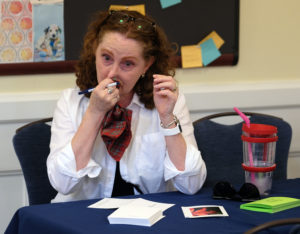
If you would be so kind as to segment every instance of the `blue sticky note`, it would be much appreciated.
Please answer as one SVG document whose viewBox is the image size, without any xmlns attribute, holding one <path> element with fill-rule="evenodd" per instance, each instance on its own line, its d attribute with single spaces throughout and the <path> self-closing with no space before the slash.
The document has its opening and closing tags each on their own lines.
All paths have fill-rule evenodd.
<svg viewBox="0 0 300 234">
<path fill-rule="evenodd" d="M 178 4 L 182 2 L 181 0 L 160 0 L 161 5 L 163 9 L 174 5 Z"/>
<path fill-rule="evenodd" d="M 202 57 L 203 65 L 206 66 L 210 63 L 214 61 L 216 59 L 221 56 L 221 54 L 219 50 L 217 48 L 212 38 L 209 39 L 200 44 L 201 49 L 202 53 Z"/>
</svg>

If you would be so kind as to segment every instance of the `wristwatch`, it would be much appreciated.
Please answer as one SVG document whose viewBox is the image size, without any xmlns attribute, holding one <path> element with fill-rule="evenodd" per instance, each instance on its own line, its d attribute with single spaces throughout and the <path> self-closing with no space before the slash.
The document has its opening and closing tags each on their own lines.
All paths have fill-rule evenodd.
<svg viewBox="0 0 300 234">
<path fill-rule="evenodd" d="M 173 117 L 173 121 L 168 124 L 165 127 L 161 121 L 160 125 L 160 129 L 163 135 L 165 136 L 169 136 L 176 135 L 182 132 L 182 129 L 179 121 L 177 117 L 174 115 Z M 169 129 L 168 127 L 172 125 L 173 124 L 175 123 L 177 125 L 173 128 Z"/>
</svg>

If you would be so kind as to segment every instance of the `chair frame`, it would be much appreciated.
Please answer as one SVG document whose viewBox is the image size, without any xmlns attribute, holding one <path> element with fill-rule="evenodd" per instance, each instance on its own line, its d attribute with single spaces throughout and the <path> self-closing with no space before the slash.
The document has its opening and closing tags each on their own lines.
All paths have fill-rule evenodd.
<svg viewBox="0 0 300 234">
<path fill-rule="evenodd" d="M 228 116 L 238 115 L 238 113 L 234 112 L 220 112 L 222 113 L 213 114 L 206 116 L 195 121 L 193 122 L 196 123 L 209 119 L 221 117 Z M 283 120 L 282 119 L 282 118 L 275 116 L 267 114 L 258 113 L 254 112 L 242 112 L 247 116 L 251 116 L 255 115 L 260 116 L 271 117 L 279 119 Z"/>
<path fill-rule="evenodd" d="M 278 226 L 287 225 L 296 224 L 300 224 L 300 218 L 290 218 L 286 219 L 283 219 L 270 221 L 259 225 L 253 228 L 252 228 L 245 232 L 245 234 L 251 234 L 256 233 L 260 231 L 265 230 L 269 228 Z"/>
<path fill-rule="evenodd" d="M 54 119 L 51 117 L 47 117 L 49 118 L 38 119 L 40 120 L 33 121 L 18 128 L 17 128 L 15 132 L 17 133 L 23 129 L 38 123 L 43 123 L 50 122 Z"/>
</svg>

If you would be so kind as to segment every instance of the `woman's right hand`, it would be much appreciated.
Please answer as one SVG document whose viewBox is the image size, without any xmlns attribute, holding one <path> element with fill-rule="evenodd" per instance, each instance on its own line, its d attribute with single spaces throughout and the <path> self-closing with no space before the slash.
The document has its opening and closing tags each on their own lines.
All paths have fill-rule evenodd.
<svg viewBox="0 0 300 234">
<path fill-rule="evenodd" d="M 106 114 L 108 111 L 112 109 L 119 100 L 120 97 L 118 88 L 115 87 L 117 86 L 109 87 L 107 89 L 107 85 L 114 82 L 111 78 L 107 78 L 103 80 L 95 87 L 90 97 L 90 101 L 89 105 L 88 110 L 94 113 L 102 114 Z"/>
<path fill-rule="evenodd" d="M 77 131 L 72 140 L 72 148 L 75 155 L 76 165 L 76 169 L 79 170 L 85 167 L 88 163 L 91 157 L 92 152 L 95 141 L 100 129 L 101 123 L 106 113 L 118 102 L 119 98 L 119 90 L 115 86 L 107 88 L 107 85 L 114 82 L 112 79 L 107 78 L 99 83 L 92 92 L 88 108 Z M 113 90 L 109 93 L 108 91 L 109 89 Z"/>
</svg>

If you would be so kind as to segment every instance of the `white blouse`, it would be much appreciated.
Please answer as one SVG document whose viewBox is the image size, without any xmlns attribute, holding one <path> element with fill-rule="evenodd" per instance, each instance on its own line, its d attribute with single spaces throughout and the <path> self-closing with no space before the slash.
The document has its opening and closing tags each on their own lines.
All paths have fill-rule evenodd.
<svg viewBox="0 0 300 234">
<path fill-rule="evenodd" d="M 143 104 L 139 100 L 137 95 L 134 95 L 132 102 L 127 108 L 132 110 L 132 120 L 131 124 L 132 138 L 120 161 L 120 171 L 122 178 L 126 181 L 139 186 L 143 193 L 154 193 L 178 190 L 186 194 L 194 194 L 201 188 L 206 178 L 206 166 L 197 147 L 194 136 L 192 124 L 186 104 L 184 96 L 180 93 L 174 109 L 174 113 L 180 121 L 182 128 L 182 133 L 187 145 L 185 167 L 184 171 L 178 171 L 169 158 L 164 136 L 160 131 L 160 121 L 158 113 L 156 109 L 150 110 L 145 108 Z M 59 192 L 52 202 L 59 202 L 88 199 L 97 199 L 111 196 L 114 182 L 116 162 L 108 153 L 105 145 L 100 134 L 97 136 L 90 161 L 86 167 L 76 172 L 76 164 L 74 154 L 71 145 L 71 141 L 81 122 L 89 103 L 89 99 L 82 95 L 78 95 L 78 88 L 64 90 L 61 97 L 58 101 L 51 128 L 52 136 L 51 134 L 50 153 L 47 160 L 48 175 L 52 186 Z"/>
</svg>

